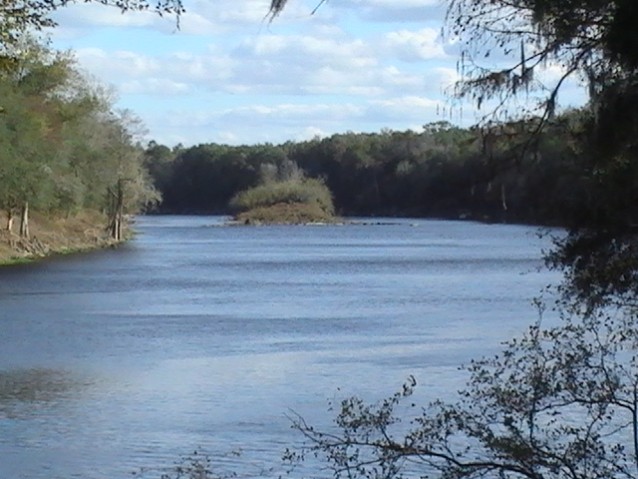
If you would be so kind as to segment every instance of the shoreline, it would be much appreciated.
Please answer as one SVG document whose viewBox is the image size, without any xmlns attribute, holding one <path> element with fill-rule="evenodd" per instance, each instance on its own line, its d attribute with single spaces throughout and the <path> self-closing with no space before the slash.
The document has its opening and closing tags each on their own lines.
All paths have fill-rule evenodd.
<svg viewBox="0 0 638 479">
<path fill-rule="evenodd" d="M 131 235 L 128 227 L 126 238 L 121 241 L 116 241 L 109 237 L 105 227 L 106 221 L 103 215 L 97 212 L 83 211 L 74 216 L 64 217 L 50 217 L 36 212 L 32 213 L 29 221 L 31 233 L 28 239 L 22 238 L 15 232 L 11 233 L 6 230 L 6 214 L 0 212 L 0 224 L 2 228 L 0 232 L 0 267 L 8 267 L 31 263 L 40 260 L 53 257 L 97 250 L 110 247 L 115 247 L 124 242 Z"/>
</svg>

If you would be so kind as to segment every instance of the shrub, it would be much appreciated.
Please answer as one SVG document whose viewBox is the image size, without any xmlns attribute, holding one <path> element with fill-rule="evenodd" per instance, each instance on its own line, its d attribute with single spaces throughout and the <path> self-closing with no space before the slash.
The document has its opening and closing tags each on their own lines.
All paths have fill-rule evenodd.
<svg viewBox="0 0 638 479">
<path fill-rule="evenodd" d="M 260 208 L 266 208 L 281 204 L 303 204 L 318 207 L 324 215 L 333 216 L 334 210 L 331 193 L 322 180 L 307 178 L 266 183 L 239 193 L 231 200 L 229 206 L 237 213 L 244 212 Z"/>
</svg>

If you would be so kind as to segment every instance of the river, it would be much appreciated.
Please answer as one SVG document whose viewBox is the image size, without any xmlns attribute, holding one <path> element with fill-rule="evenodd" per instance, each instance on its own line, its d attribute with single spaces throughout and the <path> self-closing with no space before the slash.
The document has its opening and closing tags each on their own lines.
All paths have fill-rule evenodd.
<svg viewBox="0 0 638 479">
<path fill-rule="evenodd" d="M 139 217 L 135 239 L 123 247 L 0 270 L 0 477 L 15 479 L 120 479 L 149 468 L 143 477 L 159 477 L 159 469 L 194 450 L 210 452 L 220 473 L 236 472 L 240 477 L 275 477 L 281 472 L 279 459 L 284 448 L 298 439 L 286 416 L 294 410 L 318 425 L 328 423 L 327 400 L 355 393 L 373 401 L 394 392 L 410 374 L 416 376 L 420 400 L 453 394 L 464 382 L 458 366 L 472 358 L 498 350 L 501 341 L 523 330 L 538 317 L 530 302 L 557 275 L 541 270 L 541 248 L 550 245 L 532 227 L 428 220 L 382 220 L 339 226 L 224 227 L 221 217 L 166 217 Z"/>
</svg>

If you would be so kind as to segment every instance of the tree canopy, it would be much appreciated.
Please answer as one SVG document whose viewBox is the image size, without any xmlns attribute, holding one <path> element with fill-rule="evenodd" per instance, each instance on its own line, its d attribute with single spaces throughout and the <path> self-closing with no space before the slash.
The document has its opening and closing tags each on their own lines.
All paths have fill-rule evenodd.
<svg viewBox="0 0 638 479">
<path fill-rule="evenodd" d="M 173 150 L 152 142 L 147 149 L 145 163 L 163 197 L 160 211 L 173 213 L 204 212 L 228 212 L 229 200 L 241 190 L 257 185 L 260 178 L 267 174 L 277 176 L 287 164 L 295 164 L 311 178 L 323 179 L 334 196 L 335 208 L 340 215 L 351 216 L 374 215 L 389 216 L 461 218 L 489 221 L 522 222 L 542 224 L 564 224 L 562 213 L 568 207 L 576 209 L 584 200 L 577 146 L 568 125 L 578 122 L 581 112 L 573 111 L 560 116 L 562 123 L 547 128 L 537 137 L 534 151 L 520 152 L 520 138 L 524 133 L 517 123 L 507 125 L 509 135 L 489 140 L 478 129 L 457 127 L 445 122 L 425 125 L 421 131 L 398 131 L 384 130 L 378 133 L 344 133 L 321 139 L 272 145 L 234 146 L 207 144 Z M 502 167 L 512 155 L 518 158 L 515 171 Z"/>
<path fill-rule="evenodd" d="M 558 91 L 567 77 L 577 75 L 588 84 L 593 106 L 609 87 L 634 79 L 638 65 L 637 41 L 633 30 L 638 20 L 638 6 L 631 0 L 450 0 L 447 15 L 447 35 L 462 42 L 461 79 L 457 93 L 471 96 L 479 102 L 494 96 L 505 97 L 522 93 L 531 88 L 548 90 L 543 104 L 548 115 L 554 112 Z M 537 74 L 547 66 L 560 67 L 561 75 L 555 85 L 547 86 L 536 80 Z"/>
<path fill-rule="evenodd" d="M 137 145 L 134 120 L 127 113 L 114 110 L 108 92 L 80 75 L 70 54 L 55 52 L 36 42 L 23 39 L 24 48 L 13 69 L 0 73 L 0 90 L 3 108 L 0 118 L 0 208 L 4 210 L 9 218 L 7 229 L 11 231 L 13 215 L 20 209 L 25 216 L 29 204 L 43 212 L 69 215 L 82 209 L 108 210 L 112 205 L 113 192 L 123 180 L 127 185 L 122 191 L 122 209 L 132 213 L 147 202 L 159 198 L 150 184 L 142 163 L 142 151 Z"/>
</svg>

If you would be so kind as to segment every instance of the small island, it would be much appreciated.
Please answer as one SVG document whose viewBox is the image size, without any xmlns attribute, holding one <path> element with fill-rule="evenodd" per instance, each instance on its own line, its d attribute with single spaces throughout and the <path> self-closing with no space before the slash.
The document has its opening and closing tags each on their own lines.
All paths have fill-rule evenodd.
<svg viewBox="0 0 638 479">
<path fill-rule="evenodd" d="M 234 214 L 234 223 L 246 225 L 281 224 L 321 224 L 338 222 L 335 212 L 331 193 L 323 180 L 315 178 L 308 178 L 295 164 L 291 163 L 286 167 L 275 172 L 269 171 L 262 171 L 261 180 L 257 186 L 241 191 L 232 198 L 229 205 Z"/>
</svg>

